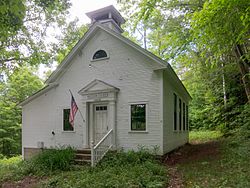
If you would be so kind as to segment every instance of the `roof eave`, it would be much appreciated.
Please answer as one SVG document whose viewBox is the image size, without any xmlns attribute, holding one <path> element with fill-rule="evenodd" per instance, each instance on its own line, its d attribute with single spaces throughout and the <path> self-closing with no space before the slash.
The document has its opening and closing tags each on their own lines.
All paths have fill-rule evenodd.
<svg viewBox="0 0 250 188">
<path fill-rule="evenodd" d="M 44 94 L 51 89 L 59 85 L 58 83 L 50 83 L 50 84 L 46 86 L 32 95 L 30 96 L 26 99 L 20 103 L 18 105 L 22 107 L 38 97 Z"/>
</svg>

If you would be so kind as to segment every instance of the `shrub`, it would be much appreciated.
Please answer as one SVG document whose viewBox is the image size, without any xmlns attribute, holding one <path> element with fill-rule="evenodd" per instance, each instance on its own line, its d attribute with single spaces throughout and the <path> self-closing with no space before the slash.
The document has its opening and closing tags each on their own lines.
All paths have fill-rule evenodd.
<svg viewBox="0 0 250 188">
<path fill-rule="evenodd" d="M 28 168 L 25 170 L 30 170 L 31 172 L 35 171 L 44 172 L 50 171 L 61 170 L 66 171 L 64 170 L 69 170 L 71 164 L 73 160 L 75 155 L 75 151 L 70 147 L 66 147 L 68 148 L 60 148 L 45 150 L 36 156 L 30 161 L 28 163 Z"/>
<path fill-rule="evenodd" d="M 19 173 L 15 173 L 18 171 L 19 167 L 22 163 L 22 157 L 20 156 L 14 156 L 16 157 L 6 158 L 0 159 L 0 182 L 4 181 L 6 179 L 13 179 L 20 175 Z"/>
<path fill-rule="evenodd" d="M 167 183 L 167 174 L 166 167 L 162 165 L 156 160 L 155 161 L 154 156 L 145 149 L 142 149 L 137 152 L 133 151 L 123 152 L 125 151 L 110 152 L 106 155 L 100 163 L 94 168 L 89 167 L 85 166 L 80 170 L 62 173 L 55 176 L 46 182 L 44 182 L 43 187 L 58 187 L 62 188 L 71 187 L 77 188 L 86 187 L 97 188 L 122 187 L 165 187 Z"/>
<path fill-rule="evenodd" d="M 154 155 L 151 154 L 148 150 L 144 149 L 140 149 L 140 150 L 136 152 L 132 150 L 126 152 L 122 151 L 114 152 L 109 152 L 103 159 L 99 165 L 100 166 L 123 166 L 130 165 L 141 164 L 145 162 L 146 161 L 153 161 L 154 159 Z"/>
</svg>

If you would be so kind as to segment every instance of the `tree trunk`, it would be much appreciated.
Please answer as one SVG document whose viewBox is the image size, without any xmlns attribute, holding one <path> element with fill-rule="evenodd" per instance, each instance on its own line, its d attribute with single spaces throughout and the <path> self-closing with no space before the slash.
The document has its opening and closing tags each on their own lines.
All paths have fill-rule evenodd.
<svg viewBox="0 0 250 188">
<path fill-rule="evenodd" d="M 250 103 L 250 74 L 249 67 L 250 69 L 249 64 L 250 64 L 249 60 L 245 57 L 245 54 L 242 49 L 240 45 L 236 45 L 236 47 L 235 51 L 238 59 L 238 63 L 242 77 L 242 79 L 244 86 L 244 90 L 245 88 L 246 95 L 248 99 L 248 103 Z"/>
</svg>

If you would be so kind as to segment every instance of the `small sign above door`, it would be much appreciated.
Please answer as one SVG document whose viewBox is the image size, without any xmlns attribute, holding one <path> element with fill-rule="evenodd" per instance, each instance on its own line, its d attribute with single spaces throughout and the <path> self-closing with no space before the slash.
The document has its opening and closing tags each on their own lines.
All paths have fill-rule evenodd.
<svg viewBox="0 0 250 188">
<path fill-rule="evenodd" d="M 105 93 L 99 93 L 89 94 L 87 95 L 87 99 L 92 99 L 96 100 L 109 97 L 109 93 L 107 92 L 103 92 Z"/>
</svg>

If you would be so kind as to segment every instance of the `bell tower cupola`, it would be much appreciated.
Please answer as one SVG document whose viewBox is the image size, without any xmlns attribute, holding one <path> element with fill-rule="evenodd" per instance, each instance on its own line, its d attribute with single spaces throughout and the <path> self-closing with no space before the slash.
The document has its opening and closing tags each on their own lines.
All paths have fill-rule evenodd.
<svg viewBox="0 0 250 188">
<path fill-rule="evenodd" d="M 87 16 L 91 19 L 91 23 L 92 25 L 96 22 L 98 22 L 115 31 L 122 34 L 123 30 L 121 27 L 122 24 L 125 23 L 125 20 L 121 15 L 115 8 L 113 5 L 111 5 L 97 10 L 86 13 Z"/>
</svg>

